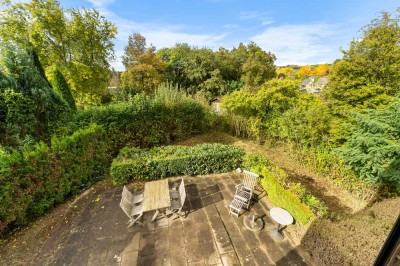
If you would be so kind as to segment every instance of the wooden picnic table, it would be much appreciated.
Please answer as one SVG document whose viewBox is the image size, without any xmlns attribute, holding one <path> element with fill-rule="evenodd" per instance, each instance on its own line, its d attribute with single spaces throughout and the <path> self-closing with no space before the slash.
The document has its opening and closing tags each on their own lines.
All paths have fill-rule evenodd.
<svg viewBox="0 0 400 266">
<path fill-rule="evenodd" d="M 143 203 L 143 211 L 145 212 L 149 211 L 156 210 L 156 212 L 152 219 L 153 222 L 156 218 L 160 211 L 166 217 L 165 209 L 171 207 L 171 202 L 169 192 L 168 179 L 162 179 L 155 181 L 147 182 L 145 183 Z"/>
</svg>

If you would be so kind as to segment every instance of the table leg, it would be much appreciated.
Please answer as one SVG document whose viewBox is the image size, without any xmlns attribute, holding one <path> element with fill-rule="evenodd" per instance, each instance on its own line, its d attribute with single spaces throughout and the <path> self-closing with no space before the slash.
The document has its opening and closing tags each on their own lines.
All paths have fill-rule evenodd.
<svg viewBox="0 0 400 266">
<path fill-rule="evenodd" d="M 272 228 L 271 230 L 270 228 L 269 234 L 273 239 L 275 241 L 281 241 L 283 239 L 283 235 L 279 232 L 280 225 L 278 222 L 277 227 Z"/>
<path fill-rule="evenodd" d="M 160 211 L 164 218 L 168 218 L 168 216 L 166 214 L 166 209 L 162 209 L 164 210 Z"/>
<path fill-rule="evenodd" d="M 159 214 L 159 210 L 157 209 L 151 221 L 152 222 L 154 222 L 155 221 L 158 214 Z"/>
</svg>

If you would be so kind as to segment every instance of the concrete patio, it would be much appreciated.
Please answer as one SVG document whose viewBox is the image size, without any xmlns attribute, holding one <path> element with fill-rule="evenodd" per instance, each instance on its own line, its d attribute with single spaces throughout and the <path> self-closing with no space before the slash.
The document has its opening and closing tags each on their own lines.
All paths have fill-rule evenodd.
<svg viewBox="0 0 400 266">
<path fill-rule="evenodd" d="M 227 206 L 232 199 L 236 184 L 241 183 L 241 176 L 235 172 L 225 174 L 191 177 L 184 177 L 187 194 L 185 208 L 189 211 L 186 218 L 164 218 L 160 217 L 154 222 L 149 221 L 154 213 L 146 213 L 143 218 L 144 226 L 135 224 L 132 228 L 126 228 L 128 219 L 119 206 L 122 188 L 112 188 L 99 193 L 90 195 L 89 204 L 83 205 L 77 215 L 71 220 L 67 230 L 61 227 L 51 232 L 45 241 L 41 242 L 35 255 L 30 259 L 33 265 L 216 265 L 308 265 L 312 263 L 301 257 L 296 249 L 291 246 L 290 242 L 286 237 L 282 242 L 275 243 L 268 234 L 268 229 L 274 225 L 268 213 L 266 192 L 258 192 L 261 199 L 252 206 L 250 211 L 244 213 L 238 218 L 229 214 Z M 253 232 L 245 228 L 243 224 L 244 216 L 256 214 L 262 217 L 265 224 L 264 228 L 258 232 Z M 172 187 L 180 182 L 180 178 L 172 178 L 168 181 Z"/>
</svg>

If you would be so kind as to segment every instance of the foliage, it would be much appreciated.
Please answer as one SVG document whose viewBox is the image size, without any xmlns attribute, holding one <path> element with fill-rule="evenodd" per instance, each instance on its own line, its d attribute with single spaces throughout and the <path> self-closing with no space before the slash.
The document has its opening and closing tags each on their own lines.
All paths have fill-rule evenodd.
<svg viewBox="0 0 400 266">
<path fill-rule="evenodd" d="M 297 73 L 297 76 L 303 78 L 307 76 L 310 76 L 312 70 L 310 65 L 306 65 L 306 66 L 301 67 Z"/>
<path fill-rule="evenodd" d="M 328 208 L 324 202 L 314 197 L 304 186 L 299 183 L 291 182 L 284 170 L 274 165 L 264 155 L 256 154 L 251 155 L 246 155 L 244 161 L 244 167 L 263 176 L 260 181 L 261 186 L 267 191 L 269 198 L 274 205 L 274 206 L 281 207 L 289 211 L 297 221 L 304 224 L 313 219 L 314 219 L 315 215 L 326 217 L 328 213 Z"/>
<path fill-rule="evenodd" d="M 263 84 L 267 81 L 275 77 L 276 73 L 274 62 L 276 59 L 275 55 L 269 52 L 268 53 L 264 51 L 254 43 L 252 41 L 247 47 L 248 58 L 242 67 L 242 72 L 241 81 L 251 88 L 257 88 Z"/>
<path fill-rule="evenodd" d="M 156 179 L 164 177 L 182 175 L 196 175 L 228 172 L 240 166 L 242 162 L 244 151 L 238 148 L 232 146 L 219 144 L 201 144 L 192 147 L 186 146 L 172 146 L 158 147 L 148 150 L 139 150 L 136 148 L 125 148 L 121 150 L 117 158 L 113 160 L 112 166 L 110 171 L 115 185 L 120 185 L 124 184 L 131 179 L 142 180 Z"/>
<path fill-rule="evenodd" d="M 359 199 L 365 202 L 371 202 L 379 196 L 378 189 L 376 185 L 367 184 L 363 179 L 360 179 L 356 172 L 350 169 L 345 164 L 332 149 L 333 148 L 324 143 L 320 144 L 320 145 L 304 146 L 299 145 L 290 147 L 290 153 L 296 157 L 301 163 L 311 168 L 315 172 L 325 176 L 328 176 L 335 185 L 347 190 Z"/>
<path fill-rule="evenodd" d="M 383 110 L 373 110 L 369 111 L 364 114 L 353 114 L 356 118 L 356 123 L 353 129 L 353 133 L 346 145 L 337 150 L 340 156 L 349 167 L 358 173 L 360 177 L 370 183 L 388 187 L 396 193 L 400 195 L 400 100 L 398 97 L 391 106 Z"/>
<path fill-rule="evenodd" d="M 61 97 L 67 102 L 69 106 L 72 110 L 76 110 L 76 106 L 75 101 L 71 93 L 69 86 L 61 72 L 57 69 L 56 69 L 53 74 L 53 78 L 52 82 L 53 84 L 53 88 L 59 95 Z"/>
<path fill-rule="evenodd" d="M 7 47 L 3 51 L 2 59 L 0 64 L 3 68 L 0 72 L 0 104 L 1 108 L 0 133 L 1 137 L 0 142 L 3 145 L 18 148 L 25 137 L 30 135 L 43 140 L 48 137 L 48 123 L 59 119 L 59 117 L 69 109 L 64 101 L 49 87 L 48 82 L 40 72 L 41 67 L 40 62 L 26 52 L 16 47 Z"/>
<path fill-rule="evenodd" d="M 54 64 L 59 66 L 72 90 L 74 97 L 78 103 L 87 104 L 100 103 L 101 95 L 105 93 L 108 79 L 109 60 L 114 57 L 113 44 L 112 40 L 116 34 L 116 28 L 94 9 L 72 9 L 64 10 L 56 0 L 35 0 L 27 2 L 15 2 L 7 0 L 3 0 L 1 4 L 5 7 L 0 14 L 0 41 L 3 45 L 9 43 L 14 43 L 28 50 L 34 49 L 45 70 Z"/>
<path fill-rule="evenodd" d="M 125 54 L 123 57 L 123 61 L 126 71 L 121 74 L 121 82 L 123 87 L 136 89 L 137 92 L 145 92 L 148 94 L 152 93 L 158 85 L 162 83 L 163 79 L 163 73 L 166 66 L 159 56 L 155 54 L 155 47 L 146 48 L 146 42 L 144 37 L 137 33 L 134 34 L 129 36 L 128 45 L 125 49 Z"/>
<path fill-rule="evenodd" d="M 268 135 L 273 138 L 287 140 L 298 145 L 314 145 L 329 142 L 332 137 L 331 128 L 331 123 L 332 117 L 328 107 L 323 103 L 319 97 L 311 94 L 300 94 L 293 107 L 287 110 L 268 123 L 269 133 Z"/>
<path fill-rule="evenodd" d="M 129 102 L 120 103 L 80 110 L 67 116 L 63 119 L 53 125 L 54 131 L 58 134 L 69 134 L 79 129 L 87 127 L 91 123 L 95 123 L 101 126 L 106 130 L 112 149 L 113 154 L 126 145 L 142 147 L 150 147 L 155 145 L 166 144 L 176 140 L 184 138 L 194 133 L 203 131 L 206 126 L 205 115 L 205 110 L 202 105 L 188 98 L 179 100 L 173 103 L 167 98 L 162 98 L 160 95 L 155 98 L 143 94 L 139 94 L 132 97 Z M 157 95 L 163 94 L 159 91 Z"/>
<path fill-rule="evenodd" d="M 52 139 L 51 147 L 43 143 L 39 143 L 32 148 L 21 153 L 14 151 L 8 154 L 0 153 L 0 233 L 10 227 L 24 224 L 32 218 L 42 214 L 49 208 L 62 201 L 70 196 L 79 192 L 102 176 L 108 167 L 111 160 L 107 152 L 107 146 L 105 132 L 98 126 L 92 125 L 88 128 L 80 130 L 69 136 Z"/>
<path fill-rule="evenodd" d="M 315 68 L 315 69 L 311 71 L 310 75 L 323 76 L 324 76 L 328 75 L 329 71 L 329 66 L 326 64 L 321 64 L 319 65 Z"/>
<path fill-rule="evenodd" d="M 286 78 L 287 77 L 290 77 L 295 75 L 295 70 L 291 67 L 282 67 L 278 69 L 277 69 L 276 73 L 277 73 L 279 77 L 279 74 L 284 74 Z"/>
<path fill-rule="evenodd" d="M 275 58 L 273 54 L 265 52 L 259 47 L 255 43 L 251 43 L 246 46 L 240 43 L 238 47 L 231 50 L 221 48 L 214 53 L 211 49 L 191 47 L 187 44 L 178 44 L 174 47 L 161 49 L 157 53 L 166 63 L 167 67 L 164 75 L 165 79 L 173 85 L 191 95 L 202 94 L 210 101 L 215 97 L 234 91 L 245 85 L 249 87 L 258 88 L 262 83 L 271 78 L 275 77 L 275 68 L 274 64 Z"/>
<path fill-rule="evenodd" d="M 392 97 L 400 92 L 400 76 L 398 70 L 400 66 L 400 46 L 397 44 L 400 37 L 399 14 L 399 10 L 395 16 L 388 13 L 383 13 L 369 24 L 363 28 L 362 35 L 350 43 L 350 47 L 348 51 L 342 51 L 344 55 L 342 60 L 335 63 L 330 77 L 329 88 L 326 90 L 325 97 L 335 109 L 336 113 L 341 111 L 336 109 L 358 109 L 358 111 L 369 108 L 380 108 L 390 103 Z"/>
<path fill-rule="evenodd" d="M 247 118 L 247 122 L 245 123 L 250 131 L 249 136 L 254 136 L 260 140 L 265 139 L 267 133 L 270 135 L 271 129 L 277 130 L 276 119 L 280 117 L 284 112 L 292 108 L 298 103 L 300 95 L 298 91 L 298 81 L 288 80 L 273 79 L 262 85 L 260 90 L 256 92 L 244 89 L 235 92 L 223 98 L 222 106 L 226 109 L 227 113 L 225 116 L 231 116 L 228 121 L 232 118 L 237 117 L 233 120 L 235 127 L 242 125 L 236 123 L 240 121 L 237 116 L 241 116 Z"/>
</svg>

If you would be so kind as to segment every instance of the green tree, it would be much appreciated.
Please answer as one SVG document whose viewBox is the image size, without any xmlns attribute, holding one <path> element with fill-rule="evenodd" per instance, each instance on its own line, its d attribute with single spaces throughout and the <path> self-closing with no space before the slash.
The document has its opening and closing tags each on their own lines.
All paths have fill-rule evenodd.
<svg viewBox="0 0 400 266">
<path fill-rule="evenodd" d="M 352 136 L 345 145 L 336 151 L 348 166 L 359 174 L 360 178 L 364 179 L 370 183 L 387 186 L 400 195 L 400 99 L 396 98 L 394 102 L 387 108 L 382 110 L 370 110 L 363 114 L 354 114 L 356 122 L 352 130 Z"/>
<path fill-rule="evenodd" d="M 68 103 L 69 107 L 73 110 L 76 110 L 76 106 L 75 101 L 72 95 L 69 87 L 64 77 L 61 72 L 57 69 L 56 69 L 53 74 L 53 81 L 52 79 L 53 89 Z"/>
<path fill-rule="evenodd" d="M 264 51 L 254 43 L 250 43 L 247 47 L 248 57 L 246 61 L 242 67 L 242 72 L 241 81 L 245 83 L 248 86 L 257 88 L 267 81 L 276 77 L 276 69 L 274 63 L 276 59 L 275 55 L 274 55 L 269 52 L 268 53 Z"/>
<path fill-rule="evenodd" d="M 155 48 L 154 47 L 146 48 L 146 42 L 145 37 L 144 37 L 139 33 L 135 33 L 128 36 L 128 44 L 124 49 L 124 54 L 122 58 L 123 65 L 124 65 L 127 70 L 131 65 L 138 64 L 139 62 L 139 56 L 142 55 L 149 49 L 155 50 Z"/>
<path fill-rule="evenodd" d="M 385 12 L 375 19 L 369 24 L 363 28 L 362 35 L 350 43 L 350 47 L 348 51 L 343 51 L 343 59 L 335 63 L 330 77 L 330 81 L 324 93 L 324 97 L 328 100 L 331 105 L 338 107 L 335 112 L 341 112 L 337 109 L 350 108 L 361 110 L 368 108 L 379 108 L 390 103 L 392 97 L 400 92 L 400 75 L 398 70 L 400 67 L 400 48 L 398 41 L 400 38 L 400 18 L 398 9 L 396 16 Z"/>
<path fill-rule="evenodd" d="M 143 91 L 149 94 L 154 92 L 154 91 L 163 81 L 163 73 L 165 69 L 165 64 L 159 56 L 155 52 L 155 46 L 146 47 L 146 43 L 145 38 L 138 33 L 134 34 L 129 36 L 128 44 L 125 48 L 125 53 L 123 57 L 123 61 L 126 68 L 126 71 L 121 74 L 121 82 L 123 87 L 128 88 L 133 88 L 138 91 Z"/>
<path fill-rule="evenodd" d="M 3 51 L 2 59 L 0 65 L 3 72 L 0 75 L 0 103 L 2 116 L 0 124 L 2 128 L 0 129 L 2 137 L 0 141 L 5 146 L 19 147 L 26 137 L 32 136 L 38 139 L 47 139 L 48 128 L 49 122 L 58 120 L 61 115 L 69 110 L 66 104 L 52 89 L 42 75 L 33 57 L 28 53 L 14 46 L 12 47 L 6 47 Z"/>
<path fill-rule="evenodd" d="M 106 90 L 108 75 L 109 62 L 114 56 L 112 39 L 116 36 L 116 29 L 113 24 L 105 20 L 95 9 L 70 9 L 65 11 L 56 0 L 35 0 L 28 2 L 15 2 L 4 0 L 0 3 L 6 8 L 0 14 L 0 44 L 14 43 L 27 50 L 33 49 L 37 54 L 45 70 L 52 70 L 54 65 L 59 66 L 65 75 L 67 81 L 71 87 L 72 92 L 77 101 L 84 104 L 99 103 L 102 95 Z"/>
<path fill-rule="evenodd" d="M 189 60 L 192 50 L 188 44 L 184 43 L 178 43 L 172 48 L 166 48 L 160 49 L 157 53 L 162 59 L 166 64 L 166 69 L 164 75 L 165 79 L 180 90 L 187 92 L 187 87 L 189 86 L 189 82 L 185 70 L 188 64 Z"/>
</svg>

